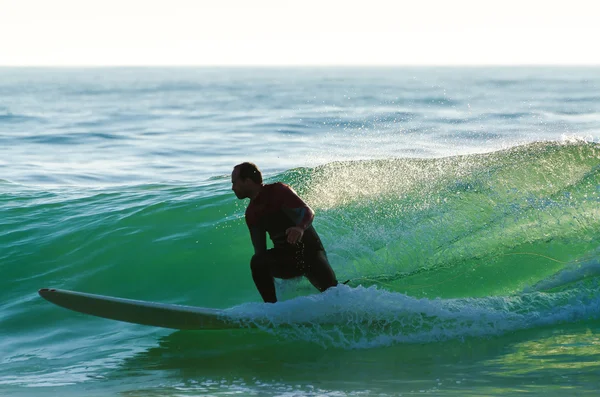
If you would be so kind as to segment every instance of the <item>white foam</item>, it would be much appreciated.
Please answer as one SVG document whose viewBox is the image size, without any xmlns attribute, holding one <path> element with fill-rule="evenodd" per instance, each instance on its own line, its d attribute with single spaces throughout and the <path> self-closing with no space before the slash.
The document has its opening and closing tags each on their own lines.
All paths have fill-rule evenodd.
<svg viewBox="0 0 600 397">
<path fill-rule="evenodd" d="M 326 347 L 357 348 L 368 348 L 389 345 L 395 343 L 420 343 L 469 337 L 482 337 L 502 334 L 510 331 L 555 323 L 600 317 L 600 294 L 589 290 L 564 292 L 552 294 L 535 292 L 514 296 L 454 299 L 420 299 L 371 287 L 352 288 L 341 285 L 322 294 L 300 297 L 274 304 L 248 303 L 227 310 L 228 314 L 246 324 L 251 324 L 287 339 L 296 339 L 314 342 Z"/>
</svg>

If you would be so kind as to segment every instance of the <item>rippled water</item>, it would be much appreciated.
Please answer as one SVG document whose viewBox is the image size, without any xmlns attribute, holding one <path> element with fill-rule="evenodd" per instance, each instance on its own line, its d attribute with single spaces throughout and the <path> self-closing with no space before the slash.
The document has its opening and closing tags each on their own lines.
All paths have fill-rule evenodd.
<svg viewBox="0 0 600 397">
<path fill-rule="evenodd" d="M 600 239 L 600 69 L 584 68 L 208 69 L 0 69 L 0 266 L 4 280 L 0 293 L 0 394 L 20 396 L 83 395 L 90 396 L 303 395 L 393 395 L 594 394 L 598 388 Z M 317 213 L 315 222 L 338 278 L 351 282 L 320 295 L 304 280 L 278 282 L 279 304 L 264 306 L 251 280 L 248 264 L 252 249 L 243 217 L 246 202 L 236 200 L 230 189 L 231 166 L 245 160 L 256 161 L 269 181 L 281 180 L 293 186 Z M 166 330 L 94 318 L 53 306 L 36 295 L 44 286 L 129 298 L 227 309 L 231 315 L 259 325 L 258 329 L 196 332 Z"/>
</svg>

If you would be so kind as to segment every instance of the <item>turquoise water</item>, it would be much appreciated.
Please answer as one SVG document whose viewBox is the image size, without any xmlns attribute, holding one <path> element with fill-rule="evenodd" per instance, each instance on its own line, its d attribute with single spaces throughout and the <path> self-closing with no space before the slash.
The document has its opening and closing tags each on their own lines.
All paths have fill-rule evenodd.
<svg viewBox="0 0 600 397">
<path fill-rule="evenodd" d="M 3 276 L 0 292 L 0 395 L 36 396 L 357 395 L 594 395 L 600 384 L 600 292 L 600 70 L 590 68 L 256 69 L 0 69 L 0 149 L 0 264 Z M 315 223 L 339 279 L 350 282 L 320 295 L 304 279 L 277 283 L 280 303 L 263 305 L 251 279 L 248 264 L 252 251 L 243 217 L 246 202 L 236 200 L 230 189 L 231 166 L 246 160 L 258 162 L 269 181 L 281 180 L 293 186 L 317 213 Z M 52 287 L 135 299 L 221 308 L 260 324 L 258 329 L 215 331 L 173 331 L 94 318 L 55 307 L 37 296 L 38 288 Z"/>
</svg>

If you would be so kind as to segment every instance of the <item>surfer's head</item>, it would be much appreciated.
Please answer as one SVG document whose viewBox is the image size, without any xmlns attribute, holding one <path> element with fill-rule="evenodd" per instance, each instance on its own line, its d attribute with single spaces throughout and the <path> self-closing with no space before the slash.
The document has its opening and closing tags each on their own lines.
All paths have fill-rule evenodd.
<svg viewBox="0 0 600 397">
<path fill-rule="evenodd" d="M 251 198 L 256 195 L 262 185 L 262 175 L 255 163 L 245 162 L 235 166 L 231 175 L 232 189 L 238 199 Z"/>
</svg>

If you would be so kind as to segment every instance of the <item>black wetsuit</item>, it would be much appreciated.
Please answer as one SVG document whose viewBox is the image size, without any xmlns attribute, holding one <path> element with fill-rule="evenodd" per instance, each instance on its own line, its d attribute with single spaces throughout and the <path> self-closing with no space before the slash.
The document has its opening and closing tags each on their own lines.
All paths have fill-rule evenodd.
<svg viewBox="0 0 600 397">
<path fill-rule="evenodd" d="M 251 267 L 253 279 L 262 297 L 265 302 L 277 302 L 274 281 L 274 277 L 286 279 L 302 276 L 306 276 L 311 283 L 322 292 L 328 288 L 338 284 L 334 273 L 328 261 L 321 241 L 312 224 L 313 212 L 298 196 L 290 187 L 282 183 L 277 183 L 264 185 L 258 196 L 251 201 L 246 211 L 245 215 L 255 252 L 251 262 Z M 293 245 L 287 242 L 286 230 L 295 225 L 305 230 L 301 241 Z M 275 247 L 267 250 L 266 239 L 267 231 Z"/>
</svg>

